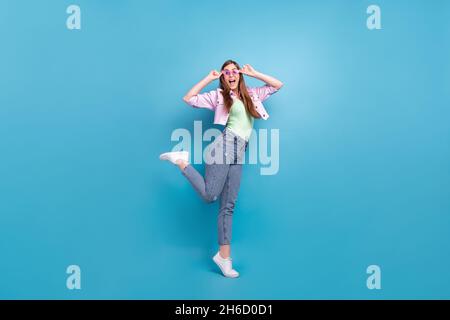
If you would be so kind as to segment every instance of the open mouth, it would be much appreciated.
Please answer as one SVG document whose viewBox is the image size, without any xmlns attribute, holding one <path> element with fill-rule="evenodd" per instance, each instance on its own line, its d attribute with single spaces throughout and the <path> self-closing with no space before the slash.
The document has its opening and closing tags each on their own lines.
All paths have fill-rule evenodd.
<svg viewBox="0 0 450 320">
<path fill-rule="evenodd" d="M 229 80 L 229 84 L 232 85 L 234 85 L 236 82 L 236 80 Z"/>
</svg>

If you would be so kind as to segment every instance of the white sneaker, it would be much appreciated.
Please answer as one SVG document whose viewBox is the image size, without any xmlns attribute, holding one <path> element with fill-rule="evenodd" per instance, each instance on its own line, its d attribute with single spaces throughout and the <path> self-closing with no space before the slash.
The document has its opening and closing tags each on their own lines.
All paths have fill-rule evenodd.
<svg viewBox="0 0 450 320">
<path fill-rule="evenodd" d="M 232 258 L 230 257 L 226 258 L 226 259 L 221 257 L 218 251 L 217 254 L 213 257 L 213 261 L 217 264 L 225 277 L 235 278 L 239 276 L 238 272 L 232 268 Z"/>
<path fill-rule="evenodd" d="M 176 161 L 180 159 L 186 161 L 184 162 L 188 162 L 189 158 L 189 153 L 186 151 L 179 151 L 177 152 L 170 152 L 164 153 L 159 156 L 160 160 L 167 160 L 177 165 Z"/>
</svg>

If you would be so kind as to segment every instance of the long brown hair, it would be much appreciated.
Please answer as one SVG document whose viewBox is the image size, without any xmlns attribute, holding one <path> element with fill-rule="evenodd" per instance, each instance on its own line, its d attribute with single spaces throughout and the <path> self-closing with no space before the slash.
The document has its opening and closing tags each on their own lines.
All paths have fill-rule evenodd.
<svg viewBox="0 0 450 320">
<path fill-rule="evenodd" d="M 245 83 L 243 74 L 239 72 L 239 97 L 242 101 L 248 113 L 255 118 L 260 118 L 259 114 L 256 110 L 252 100 L 249 94 Z M 223 90 L 222 93 L 224 100 L 224 104 L 229 113 L 233 102 L 230 93 L 231 89 L 230 89 L 228 84 L 224 78 L 223 73 L 220 77 L 220 88 Z M 223 71 L 225 67 L 230 64 L 234 64 L 239 70 L 240 68 L 238 63 L 232 60 L 228 60 L 224 62 L 220 70 Z"/>
</svg>

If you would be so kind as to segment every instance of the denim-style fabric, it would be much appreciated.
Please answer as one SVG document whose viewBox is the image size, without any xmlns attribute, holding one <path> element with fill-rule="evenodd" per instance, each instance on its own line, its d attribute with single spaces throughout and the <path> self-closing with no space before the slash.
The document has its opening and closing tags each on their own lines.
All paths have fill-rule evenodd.
<svg viewBox="0 0 450 320">
<path fill-rule="evenodd" d="M 220 197 L 220 205 L 218 219 L 218 239 L 219 245 L 223 245 L 230 244 L 232 227 L 232 217 L 240 185 L 242 166 L 246 148 L 248 143 L 242 138 L 234 133 L 226 128 L 207 148 L 207 153 L 211 154 L 205 165 L 205 176 L 203 177 L 190 163 L 182 172 L 203 200 L 207 202 L 214 202 Z"/>
</svg>

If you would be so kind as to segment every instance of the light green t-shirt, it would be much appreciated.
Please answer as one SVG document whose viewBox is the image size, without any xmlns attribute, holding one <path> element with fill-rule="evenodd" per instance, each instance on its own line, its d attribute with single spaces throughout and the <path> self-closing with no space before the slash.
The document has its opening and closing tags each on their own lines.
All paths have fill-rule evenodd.
<svg viewBox="0 0 450 320">
<path fill-rule="evenodd" d="M 231 108 L 228 120 L 226 127 L 230 129 L 244 139 L 248 140 L 251 134 L 254 122 L 254 118 L 249 114 L 245 108 L 245 106 L 242 101 L 236 98 L 233 98 L 234 101 Z"/>
</svg>

